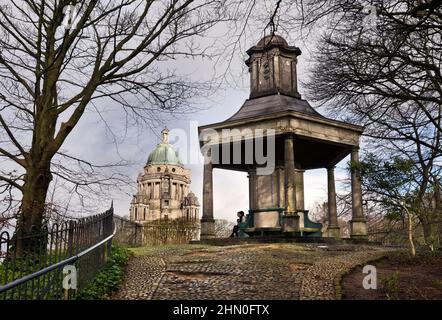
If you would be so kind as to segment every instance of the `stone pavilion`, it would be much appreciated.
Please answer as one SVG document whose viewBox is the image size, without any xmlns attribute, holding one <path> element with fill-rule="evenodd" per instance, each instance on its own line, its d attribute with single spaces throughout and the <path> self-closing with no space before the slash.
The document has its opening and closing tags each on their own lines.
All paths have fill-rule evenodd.
<svg viewBox="0 0 442 320">
<path fill-rule="evenodd" d="M 342 160 L 350 154 L 352 163 L 357 163 L 359 159 L 359 145 L 363 127 L 326 118 L 317 112 L 298 92 L 297 77 L 297 61 L 302 52 L 298 47 L 289 45 L 285 39 L 280 36 L 273 34 L 263 38 L 254 46 L 247 51 L 249 57 L 246 62 L 250 73 L 250 97 L 235 114 L 225 121 L 199 127 L 201 149 L 205 159 L 203 181 L 203 212 L 201 222 L 201 239 L 213 238 L 215 234 L 213 204 L 213 169 L 237 170 L 248 173 L 249 187 L 249 214 L 243 231 L 250 236 L 268 234 L 300 236 L 321 236 L 321 224 L 310 221 L 304 202 L 304 174 L 306 170 L 323 168 L 327 170 L 328 188 L 328 221 L 327 236 L 336 238 L 340 237 L 337 216 L 334 168 Z M 274 170 L 269 174 L 259 174 L 260 162 L 255 159 L 251 162 L 244 161 L 247 156 L 246 143 L 265 138 L 243 133 L 256 132 L 260 130 L 272 130 L 274 145 Z M 352 208 L 351 237 L 364 239 L 367 235 L 367 227 L 362 208 L 361 179 L 356 169 L 351 171 Z M 240 161 L 213 161 L 214 157 L 213 150 L 220 150 L 216 153 L 219 160 L 228 149 L 230 160 L 235 144 L 241 146 Z M 223 131 L 231 132 L 229 136 L 223 135 Z M 272 150 L 267 146 L 267 152 Z"/>
</svg>

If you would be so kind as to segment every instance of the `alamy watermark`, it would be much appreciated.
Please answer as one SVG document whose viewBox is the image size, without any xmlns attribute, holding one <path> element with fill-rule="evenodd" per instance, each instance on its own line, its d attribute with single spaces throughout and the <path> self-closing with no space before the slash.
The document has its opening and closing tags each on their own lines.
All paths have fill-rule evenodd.
<svg viewBox="0 0 442 320">
<path fill-rule="evenodd" d="M 73 265 L 68 265 L 63 268 L 63 277 L 62 286 L 64 290 L 77 290 L 78 279 L 78 275 L 76 267 Z"/>
<path fill-rule="evenodd" d="M 202 129 L 199 134 L 199 139 L 190 139 L 188 132 L 197 132 L 198 124 L 194 121 L 190 121 L 188 131 L 180 128 L 176 128 L 169 131 L 170 142 L 179 155 L 181 161 L 184 165 L 189 164 L 206 164 L 210 163 L 214 165 L 249 165 L 256 168 L 257 175 L 269 175 L 273 173 L 275 169 L 276 159 L 276 130 L 257 128 L 252 130 L 248 128 L 240 129 L 224 129 L 220 130 L 208 129 Z"/>
<path fill-rule="evenodd" d="M 80 4 L 67 4 L 62 8 L 63 18 L 61 25 L 65 30 L 66 31 L 68 31 L 76 28 L 80 20 L 81 16 L 80 14 L 81 8 Z M 60 1 L 56 0 L 51 0 L 47 1 L 49 2 L 53 9 L 61 5 Z"/>
<path fill-rule="evenodd" d="M 367 275 L 363 278 L 363 282 L 362 285 L 364 289 L 369 290 L 376 290 L 377 288 L 377 270 L 375 266 L 371 265 L 365 265 L 363 268 L 362 272 Z"/>
<path fill-rule="evenodd" d="M 376 29 L 378 20 L 377 8 L 373 5 L 368 5 L 364 7 L 363 12 L 368 14 L 364 17 L 362 24 L 365 31 L 368 30 L 372 30 Z"/>
</svg>

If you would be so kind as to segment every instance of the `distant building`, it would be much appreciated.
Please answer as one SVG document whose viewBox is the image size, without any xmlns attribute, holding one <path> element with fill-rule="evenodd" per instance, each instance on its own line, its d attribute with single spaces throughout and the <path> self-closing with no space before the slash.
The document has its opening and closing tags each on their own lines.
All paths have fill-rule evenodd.
<svg viewBox="0 0 442 320">
<path fill-rule="evenodd" d="M 138 176 L 138 192 L 135 194 L 131 203 L 130 214 L 130 220 L 140 223 L 158 220 L 165 220 L 182 219 L 192 221 L 196 221 L 199 217 L 199 202 L 197 197 L 190 191 L 191 175 L 191 171 L 183 166 L 176 151 L 172 147 L 169 142 L 169 131 L 166 127 L 162 132 L 162 141 L 150 154 L 143 173 Z"/>
</svg>

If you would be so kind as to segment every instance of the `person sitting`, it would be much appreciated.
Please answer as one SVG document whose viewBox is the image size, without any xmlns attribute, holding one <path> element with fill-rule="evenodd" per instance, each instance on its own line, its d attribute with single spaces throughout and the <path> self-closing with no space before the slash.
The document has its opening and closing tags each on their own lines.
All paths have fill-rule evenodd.
<svg viewBox="0 0 442 320">
<path fill-rule="evenodd" d="M 244 222 L 245 222 L 245 213 L 242 211 L 238 211 L 237 214 L 238 220 L 237 218 L 237 223 L 234 227 L 232 233 L 230 237 L 239 237 L 239 225 Z"/>
</svg>

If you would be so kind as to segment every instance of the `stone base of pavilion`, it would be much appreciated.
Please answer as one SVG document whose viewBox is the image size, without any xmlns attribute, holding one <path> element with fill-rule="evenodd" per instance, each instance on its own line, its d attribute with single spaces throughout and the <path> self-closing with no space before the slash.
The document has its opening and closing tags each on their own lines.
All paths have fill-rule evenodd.
<svg viewBox="0 0 442 320">
<path fill-rule="evenodd" d="M 202 244 L 218 246 L 225 246 L 243 244 L 270 243 L 307 243 L 329 245 L 361 244 L 381 245 L 381 243 L 370 241 L 365 238 L 343 238 L 321 237 L 303 237 L 299 236 L 275 235 L 270 235 L 262 237 L 256 236 L 244 238 L 213 238 L 198 240 L 191 241 L 190 244 Z"/>
</svg>

